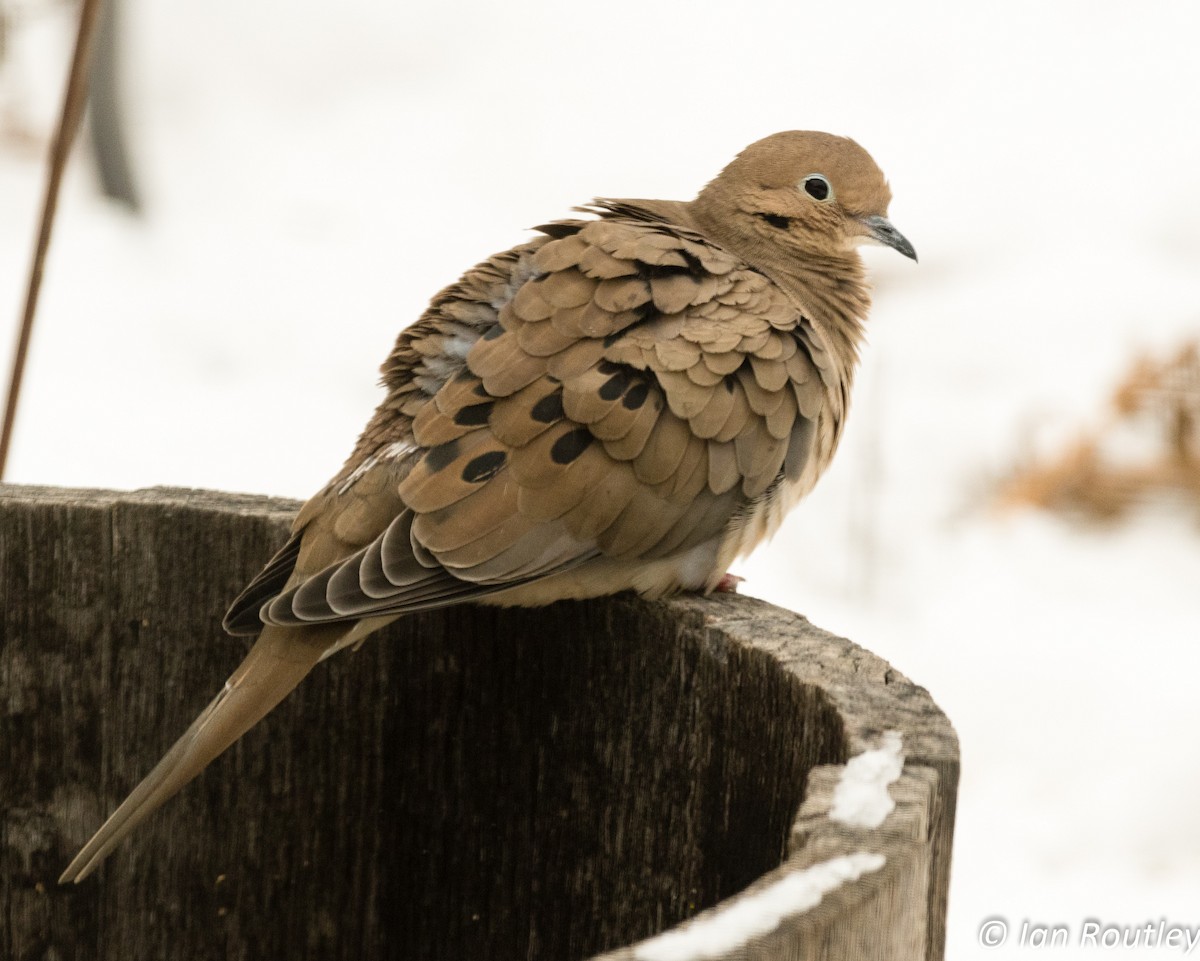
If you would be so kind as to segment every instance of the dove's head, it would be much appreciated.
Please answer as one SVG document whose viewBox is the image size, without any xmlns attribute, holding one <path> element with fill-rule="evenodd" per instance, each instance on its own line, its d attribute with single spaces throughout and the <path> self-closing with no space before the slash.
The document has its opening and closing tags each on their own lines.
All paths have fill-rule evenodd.
<svg viewBox="0 0 1200 961">
<path fill-rule="evenodd" d="M 748 254 L 752 261 L 770 261 L 796 255 L 838 258 L 853 254 L 854 248 L 864 243 L 884 244 L 915 260 L 915 249 L 886 217 L 892 194 L 883 174 L 868 153 L 853 140 L 821 132 L 789 131 L 778 133 L 751 144 L 706 187 L 692 205 L 697 218 L 722 241 Z"/>
</svg>

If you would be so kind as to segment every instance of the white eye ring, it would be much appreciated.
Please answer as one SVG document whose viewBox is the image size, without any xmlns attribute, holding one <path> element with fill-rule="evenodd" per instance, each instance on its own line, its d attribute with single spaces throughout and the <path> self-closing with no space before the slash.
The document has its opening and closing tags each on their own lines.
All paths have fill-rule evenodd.
<svg viewBox="0 0 1200 961">
<path fill-rule="evenodd" d="M 802 179 L 800 186 L 808 196 L 819 202 L 826 203 L 834 200 L 834 191 L 827 177 L 819 173 L 812 173 Z"/>
</svg>

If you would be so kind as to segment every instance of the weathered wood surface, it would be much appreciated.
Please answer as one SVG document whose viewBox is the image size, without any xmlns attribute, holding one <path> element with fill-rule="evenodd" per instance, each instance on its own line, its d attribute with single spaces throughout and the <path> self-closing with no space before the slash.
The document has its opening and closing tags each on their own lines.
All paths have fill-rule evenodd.
<svg viewBox="0 0 1200 961">
<path fill-rule="evenodd" d="M 89 959 L 555 959 L 651 959 L 664 943 L 641 941 L 680 923 L 737 926 L 736 905 L 801 870 L 858 851 L 884 856 L 883 866 L 826 892 L 815 907 L 792 911 L 750 941 L 692 956 L 725 959 L 941 958 L 959 758 L 953 729 L 926 693 L 875 656 L 791 613 L 743 597 L 683 598 L 653 604 L 626 597 L 526 611 L 466 608 L 404 618 L 362 648 L 326 661 L 285 703 L 117 850 L 96 877 L 74 887 L 54 881 L 71 855 L 211 697 L 248 646 L 219 629 L 225 605 L 279 544 L 297 505 L 276 499 L 163 489 L 126 493 L 0 486 L 0 957 L 17 961 Z M 828 818 L 830 796 L 845 762 L 891 729 L 902 733 L 907 764 L 891 792 L 898 806 L 879 829 L 849 828 Z"/>
</svg>

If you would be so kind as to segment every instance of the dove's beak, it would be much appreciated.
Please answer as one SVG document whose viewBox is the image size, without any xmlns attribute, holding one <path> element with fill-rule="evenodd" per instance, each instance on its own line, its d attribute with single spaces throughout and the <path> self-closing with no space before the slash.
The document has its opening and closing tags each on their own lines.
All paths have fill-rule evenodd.
<svg viewBox="0 0 1200 961">
<path fill-rule="evenodd" d="M 915 261 L 918 260 L 916 252 L 911 244 L 891 223 L 887 218 L 880 216 L 869 216 L 862 219 L 862 223 L 866 226 L 870 238 L 881 244 L 892 248 Z"/>
</svg>

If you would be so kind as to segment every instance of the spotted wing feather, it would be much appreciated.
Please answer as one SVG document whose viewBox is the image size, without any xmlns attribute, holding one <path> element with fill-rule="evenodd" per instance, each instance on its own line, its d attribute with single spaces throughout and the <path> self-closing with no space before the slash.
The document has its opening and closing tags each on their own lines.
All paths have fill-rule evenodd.
<svg viewBox="0 0 1200 961">
<path fill-rule="evenodd" d="M 500 591 L 604 558 L 633 561 L 661 559 L 720 541 L 735 522 L 783 481 L 799 478 L 811 458 L 828 387 L 818 338 L 786 296 L 764 277 L 687 230 L 618 216 L 554 227 L 550 236 L 479 267 L 435 301 L 425 319 L 402 336 L 384 371 L 390 394 L 360 444 L 359 464 L 382 449 L 403 452 L 354 478 L 351 468 L 333 482 L 350 488 L 309 509 L 312 523 L 327 523 L 357 487 L 389 475 L 396 508 L 379 514 L 373 536 L 315 570 L 299 563 L 288 584 L 273 595 L 289 556 L 305 559 L 291 543 L 231 612 L 242 627 L 254 602 L 267 624 L 310 624 L 424 609 Z"/>
</svg>

